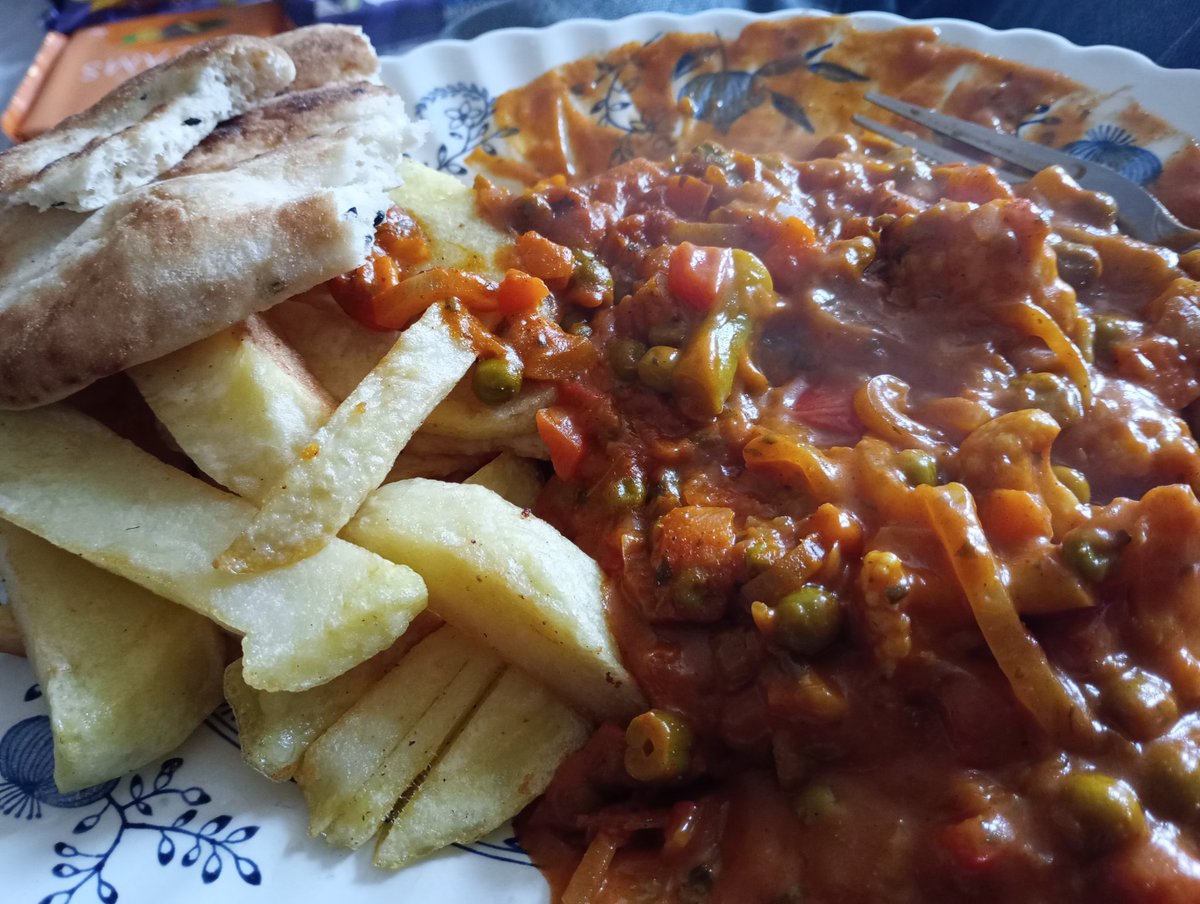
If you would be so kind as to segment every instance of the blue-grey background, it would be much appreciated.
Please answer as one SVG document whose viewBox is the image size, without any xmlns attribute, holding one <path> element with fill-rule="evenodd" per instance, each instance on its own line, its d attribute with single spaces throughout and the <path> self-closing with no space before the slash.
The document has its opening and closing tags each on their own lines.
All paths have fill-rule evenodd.
<svg viewBox="0 0 1200 904">
<path fill-rule="evenodd" d="M 949 16 L 975 20 L 996 28 L 1033 27 L 1056 32 L 1079 44 L 1111 43 L 1137 50 L 1164 66 L 1200 68 L 1200 0 L 793 0 L 728 0 L 724 3 L 690 0 L 591 0 L 585 5 L 564 0 L 410 0 L 400 5 L 391 0 L 362 0 L 358 13 L 377 16 L 372 26 L 377 45 L 383 52 L 409 46 L 416 40 L 444 37 L 469 38 L 498 27 L 547 25 L 564 18 L 582 15 L 615 18 L 650 9 L 680 12 L 735 6 L 761 12 L 786 8 L 815 7 L 831 11 L 884 10 L 915 18 Z M 50 0 L 0 0 L 0 105 L 5 105 L 34 55 L 44 34 L 43 20 Z M 314 6 L 312 0 L 283 0 L 300 24 Z M 339 6 L 338 0 L 323 0 L 326 10 Z M 394 12 L 397 4 L 408 12 Z"/>
</svg>

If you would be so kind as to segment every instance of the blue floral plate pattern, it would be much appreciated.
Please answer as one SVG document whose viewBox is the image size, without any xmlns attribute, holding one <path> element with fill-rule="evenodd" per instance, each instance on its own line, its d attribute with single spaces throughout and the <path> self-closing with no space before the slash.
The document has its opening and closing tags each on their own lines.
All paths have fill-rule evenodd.
<svg viewBox="0 0 1200 904">
<path fill-rule="evenodd" d="M 295 785 L 271 783 L 241 765 L 234 725 L 227 711 L 217 712 L 179 751 L 132 774 L 82 791 L 61 795 L 54 786 L 49 721 L 33 675 L 24 659 L 0 654 L 0 900 L 17 904 L 111 904 L 115 902 L 323 902 L 351 893 L 358 902 L 417 901 L 436 904 L 473 900 L 539 904 L 549 899 L 545 884 L 508 830 L 467 848 L 451 849 L 395 875 L 373 869 L 368 851 L 348 854 L 307 838 L 304 804 Z M 649 13 L 614 22 L 575 20 L 540 31 L 515 29 L 492 33 L 470 42 L 437 42 L 384 61 L 383 79 L 403 95 L 411 112 L 429 122 L 432 135 L 419 157 L 429 165 L 467 179 L 471 152 L 500 153 L 511 134 L 493 124 L 495 98 L 552 67 L 632 41 L 647 42 L 668 31 L 693 31 L 731 38 L 756 17 L 740 12 L 718 10 L 688 18 Z M 1162 71 L 1141 56 L 1115 47 L 1078 48 L 1055 36 L 1033 31 L 996 32 L 967 22 L 933 21 L 947 41 L 1035 65 L 1053 67 L 1095 90 L 1097 99 L 1086 134 L 1066 147 L 1073 154 L 1108 164 L 1142 182 L 1152 182 L 1186 134 L 1200 135 L 1200 70 Z M 701 117 L 714 121 L 766 104 L 801 128 L 811 128 L 797 99 L 772 92 L 766 83 L 775 69 L 802 66 L 821 78 L 837 81 L 865 80 L 869 76 L 825 60 L 826 44 L 751 71 L 712 72 L 700 59 L 680 58 L 675 67 L 676 84 Z M 626 73 L 616 67 L 597 74 L 604 91 L 589 112 L 599 123 L 632 135 L 648 130 L 630 97 Z M 1143 136 L 1121 127 L 1119 112 L 1133 100 L 1171 125 Z M 1056 117 L 1053 108 L 1038 108 L 1016 127 L 1019 133 L 1034 140 Z M 880 30 L 911 23 L 883 13 L 854 16 L 858 28 Z"/>
</svg>

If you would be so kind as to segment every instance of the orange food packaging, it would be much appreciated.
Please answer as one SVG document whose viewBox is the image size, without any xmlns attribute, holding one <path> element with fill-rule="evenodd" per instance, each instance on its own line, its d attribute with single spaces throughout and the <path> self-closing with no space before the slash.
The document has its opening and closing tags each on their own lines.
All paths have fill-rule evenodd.
<svg viewBox="0 0 1200 904">
<path fill-rule="evenodd" d="M 137 17 L 82 28 L 68 35 L 54 30 L 48 33 L 35 58 L 0 119 L 0 127 L 15 142 L 36 137 L 70 115 L 86 109 L 126 79 L 175 56 L 200 41 L 232 33 L 268 37 L 292 27 L 278 2 L 264 3 Z"/>
</svg>

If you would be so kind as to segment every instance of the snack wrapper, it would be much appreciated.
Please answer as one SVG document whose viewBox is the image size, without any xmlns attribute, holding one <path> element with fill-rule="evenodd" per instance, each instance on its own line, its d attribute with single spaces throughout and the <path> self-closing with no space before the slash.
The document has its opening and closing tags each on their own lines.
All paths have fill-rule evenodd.
<svg viewBox="0 0 1200 904">
<path fill-rule="evenodd" d="M 56 0 L 47 16 L 48 35 L 0 120 L 0 126 L 13 141 L 27 140 L 51 128 L 66 117 L 92 105 L 121 82 L 182 52 L 196 42 L 227 34 L 273 35 L 292 27 L 321 23 L 361 25 L 380 52 L 393 52 L 428 39 L 442 31 L 448 19 L 486 4 L 486 0 L 286 0 L 279 2 L 252 0 Z"/>
</svg>

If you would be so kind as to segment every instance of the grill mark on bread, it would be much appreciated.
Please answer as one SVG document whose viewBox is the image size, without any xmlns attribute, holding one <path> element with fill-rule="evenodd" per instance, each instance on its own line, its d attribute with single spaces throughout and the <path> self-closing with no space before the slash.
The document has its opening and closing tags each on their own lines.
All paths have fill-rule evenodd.
<svg viewBox="0 0 1200 904">
<path fill-rule="evenodd" d="M 270 100 L 254 110 L 228 120 L 217 127 L 174 168 L 165 174 L 166 178 L 225 169 L 284 145 L 324 134 L 334 134 L 370 113 L 393 94 L 390 89 L 367 82 L 356 82 L 286 93 Z"/>
<path fill-rule="evenodd" d="M 218 121 L 241 112 L 286 88 L 295 76 L 295 65 L 282 49 L 270 41 L 246 36 L 228 36 L 198 44 L 168 62 L 148 70 L 117 87 L 94 106 L 67 119 L 41 136 L 0 155 L 0 194 L 43 208 L 61 205 L 80 210 L 98 209 L 121 193 L 147 183 L 180 160 L 208 130 L 182 125 L 186 118 L 214 127 Z"/>
</svg>

